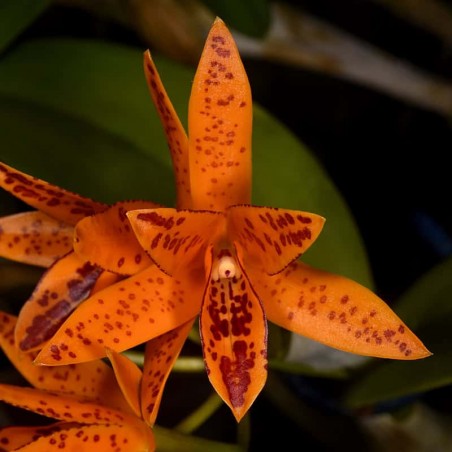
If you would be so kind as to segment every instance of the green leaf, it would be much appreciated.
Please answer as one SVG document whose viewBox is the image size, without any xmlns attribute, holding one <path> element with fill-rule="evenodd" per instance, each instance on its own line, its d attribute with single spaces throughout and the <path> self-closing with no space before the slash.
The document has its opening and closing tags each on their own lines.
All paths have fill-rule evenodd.
<svg viewBox="0 0 452 452">
<path fill-rule="evenodd" d="M 0 60 L 0 96 L 10 101 L 6 107 L 14 111 L 14 119 L 7 120 L 8 112 L 3 113 L 5 122 L 0 123 L 1 151 L 0 157 L 9 163 L 38 176 L 100 200 L 123 199 L 127 196 L 174 204 L 173 178 L 170 172 L 170 159 L 161 125 L 149 95 L 143 74 L 141 50 L 101 42 L 52 39 L 26 43 Z M 256 105 L 253 134 L 254 152 L 253 203 L 315 212 L 326 217 L 327 223 L 320 237 L 303 258 L 310 264 L 350 277 L 369 287 L 372 283 L 364 247 L 350 211 L 324 170 L 306 148 L 278 121 Z M 161 58 L 155 58 L 159 71 L 182 122 L 186 122 L 188 101 L 194 71 Z M 40 111 L 44 112 L 45 121 L 39 119 Z"/>
<path fill-rule="evenodd" d="M 389 361 L 375 362 L 351 387 L 345 399 L 346 404 L 352 407 L 358 407 L 393 400 L 400 397 L 404 397 L 452 384 L 452 281 L 450 277 L 452 273 L 452 258 L 449 258 L 429 272 L 404 294 L 394 308 L 399 315 L 409 324 L 434 355 L 418 361 Z"/>
<path fill-rule="evenodd" d="M 1 157 L 4 161 L 24 171 L 68 189 L 89 197 L 95 192 L 96 199 L 112 203 L 116 201 L 132 199 L 139 193 L 149 193 L 148 199 L 161 203 L 170 203 L 173 197 L 173 183 L 170 168 L 150 156 L 144 155 L 132 144 L 81 119 L 73 118 L 62 112 L 57 112 L 47 107 L 22 100 L 12 100 L 0 94 L 0 130 L 2 145 Z M 145 169 L 147 177 L 141 177 Z"/>
<path fill-rule="evenodd" d="M 0 52 L 4 51 L 10 43 L 34 21 L 50 4 L 50 0 L 2 0 L 0 4 Z"/>
<path fill-rule="evenodd" d="M 203 0 L 203 3 L 217 16 L 221 17 L 229 27 L 233 28 L 240 32 L 253 37 L 260 38 L 266 34 L 270 25 L 270 4 L 268 0 Z"/>
<path fill-rule="evenodd" d="M 362 240 L 351 213 L 342 197 L 323 168 L 304 145 L 286 128 L 274 118 L 260 108 L 254 109 L 253 158 L 253 203 L 270 206 L 296 209 L 323 215 L 326 219 L 326 223 L 320 236 L 303 257 L 303 261 L 320 268 L 349 277 L 370 288 L 373 284 Z"/>
<path fill-rule="evenodd" d="M 213 451 L 218 452 L 241 452 L 242 449 L 237 445 L 218 442 L 176 432 L 175 430 L 170 430 L 156 425 L 153 429 L 156 439 L 157 449 L 161 452 L 172 452 L 176 451 L 181 452 L 209 452 Z"/>
<path fill-rule="evenodd" d="M 400 315 L 411 328 L 431 330 L 430 325 L 439 321 L 452 317 L 452 258 L 448 258 L 432 269 L 421 278 L 399 298 L 394 307 Z"/>
</svg>

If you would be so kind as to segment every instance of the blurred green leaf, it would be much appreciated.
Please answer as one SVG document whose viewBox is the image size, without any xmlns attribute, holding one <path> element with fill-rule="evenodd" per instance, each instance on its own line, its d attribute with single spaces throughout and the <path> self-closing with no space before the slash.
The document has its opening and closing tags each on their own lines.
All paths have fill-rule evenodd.
<svg viewBox="0 0 452 452">
<path fill-rule="evenodd" d="M 161 125 L 147 90 L 142 68 L 142 51 L 131 48 L 94 41 L 59 40 L 53 39 L 26 43 L 0 61 L 0 95 L 5 100 L 0 124 L 1 158 L 23 170 L 91 197 L 108 201 L 132 197 L 174 204 L 173 178 L 170 172 L 170 160 Z M 353 219 L 344 201 L 324 170 L 310 153 L 289 131 L 262 109 L 255 106 L 253 145 L 253 203 L 315 212 L 326 217 L 327 223 L 320 237 L 304 258 L 308 263 L 352 278 L 369 287 L 372 283 L 363 244 Z M 167 60 L 156 58 L 156 62 L 170 96 L 181 118 L 185 123 L 193 71 Z"/>
<path fill-rule="evenodd" d="M 446 318 L 452 319 L 452 258 L 448 258 L 427 273 L 402 295 L 395 305 L 398 313 L 411 328 L 418 329 L 430 329 L 430 325 Z"/>
<path fill-rule="evenodd" d="M 134 145 L 81 119 L 74 119 L 62 112 L 57 112 L 47 107 L 22 100 L 12 100 L 0 94 L 0 124 L 2 149 L 1 154 L 2 159 L 27 172 L 89 197 L 94 193 L 99 200 L 110 202 L 133 198 L 137 193 L 149 193 L 148 199 L 163 203 L 171 202 L 173 190 L 172 175 L 169 168 L 150 156 L 146 156 L 139 152 Z M 146 170 L 146 177 L 140 176 Z"/>
<path fill-rule="evenodd" d="M 176 451 L 181 452 L 209 452 L 213 451 L 218 452 L 240 452 L 243 450 L 237 445 L 218 442 L 176 432 L 175 430 L 170 430 L 156 425 L 153 430 L 156 438 L 157 448 L 159 452 L 172 452 Z"/>
<path fill-rule="evenodd" d="M 422 340 L 433 355 L 418 361 L 387 361 L 377 362 L 364 373 L 349 390 L 345 400 L 346 404 L 352 407 L 356 407 L 389 401 L 401 397 L 405 397 L 447 385 L 452 384 L 452 330 L 450 326 L 452 322 L 452 258 L 449 258 L 429 272 L 404 294 L 394 308 Z"/>
<path fill-rule="evenodd" d="M 35 20 L 48 6 L 52 2 L 49 0 L 2 0 L 0 3 L 0 52 L 4 51 L 11 42 Z"/>
<path fill-rule="evenodd" d="M 253 37 L 260 38 L 264 36 L 268 30 L 270 25 L 270 4 L 268 0 L 203 0 L 203 3 L 217 16 L 222 18 L 228 26 L 240 32 Z"/>
<path fill-rule="evenodd" d="M 254 111 L 253 156 L 253 200 L 255 204 L 302 210 L 319 214 L 326 218 L 326 223 L 320 236 L 303 257 L 303 261 L 319 268 L 349 277 L 370 288 L 373 284 L 363 242 L 352 215 L 342 197 L 323 168 L 304 145 L 285 127 L 261 108 L 255 107 Z"/>
</svg>

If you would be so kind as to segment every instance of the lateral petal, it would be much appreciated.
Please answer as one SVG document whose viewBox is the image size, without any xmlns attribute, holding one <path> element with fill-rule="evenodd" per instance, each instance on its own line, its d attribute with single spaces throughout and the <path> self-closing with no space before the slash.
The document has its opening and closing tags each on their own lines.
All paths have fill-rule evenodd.
<svg viewBox="0 0 452 452">
<path fill-rule="evenodd" d="M 142 371 L 135 363 L 125 356 L 110 349 L 106 349 L 106 353 L 111 363 L 118 383 L 125 398 L 137 417 L 141 417 L 140 387 L 142 376 Z"/>
<path fill-rule="evenodd" d="M 12 260 L 27 264 L 48 267 L 55 261 L 70 251 L 72 247 L 73 226 L 55 219 L 40 211 L 34 211 L 21 213 L 0 218 L 0 255 Z"/>
<path fill-rule="evenodd" d="M 271 275 L 279 273 L 290 263 L 296 259 L 309 248 L 321 232 L 325 221 L 323 217 L 310 213 L 284 209 L 241 205 L 231 207 L 227 210 L 228 232 L 231 240 L 239 242 L 244 251 L 244 265 L 260 266 L 265 272 Z"/>
<path fill-rule="evenodd" d="M 95 294 L 78 307 L 40 352 L 35 361 L 37 364 L 54 365 L 68 364 L 93 360 L 105 356 L 105 347 L 120 352 L 138 345 L 173 329 L 196 316 L 199 312 L 205 283 L 204 273 L 195 268 L 190 275 L 184 275 L 180 279 L 167 276 L 156 267 L 153 266 L 136 275 L 123 280 Z"/>
<path fill-rule="evenodd" d="M 155 450 L 155 441 L 151 431 L 145 431 L 145 427 L 139 428 L 135 426 L 123 425 L 82 425 L 73 428 L 42 437 L 20 449 L 20 451 L 27 452 L 59 451 L 64 450 L 83 452 L 91 452 L 95 450 L 102 451 L 122 451 L 145 452 L 151 452 Z"/>
<path fill-rule="evenodd" d="M 143 371 L 143 378 L 141 386 L 141 403 L 142 417 L 148 425 L 153 426 L 156 420 L 165 385 L 172 368 L 183 346 L 193 324 L 195 319 L 192 319 L 173 330 L 151 340 L 146 343 L 145 356 Z"/>
<path fill-rule="evenodd" d="M 0 186 L 13 195 L 27 204 L 45 213 L 54 218 L 74 226 L 82 218 L 102 211 L 106 209 L 106 205 L 81 196 L 29 175 L 0 162 Z"/>
<path fill-rule="evenodd" d="M 140 245 L 132 229 L 126 214 L 128 210 L 159 207 L 155 203 L 143 201 L 128 201 L 115 204 L 102 213 L 85 218 L 76 224 L 74 236 L 74 251 L 83 259 L 101 267 L 105 270 L 123 275 L 131 275 L 143 270 L 153 263 Z"/>
<path fill-rule="evenodd" d="M 209 379 L 220 396 L 231 409 L 238 423 L 246 413 L 265 384 L 267 373 L 267 326 L 265 316 L 261 304 L 248 279 L 242 268 L 242 274 L 241 278 L 221 279 L 217 281 L 210 279 L 205 292 L 200 319 L 200 328 L 204 358 Z"/>
<path fill-rule="evenodd" d="M 56 332 L 63 322 L 76 307 L 89 296 L 91 290 L 102 271 L 98 266 L 82 261 L 75 253 L 71 252 L 54 263 L 46 272 L 40 280 L 28 301 L 24 304 L 19 314 L 16 330 L 15 342 L 24 351 L 36 350 Z"/>
<path fill-rule="evenodd" d="M 233 38 L 222 20 L 216 19 L 207 38 L 192 87 L 189 105 L 189 132 L 190 174 L 193 209 L 223 210 L 231 204 L 249 204 L 251 197 L 251 145 L 252 123 L 252 102 L 249 82 Z"/>
<path fill-rule="evenodd" d="M 68 366 L 51 367 L 47 366 L 36 366 L 33 362 L 37 354 L 36 352 L 23 352 L 15 346 L 14 337 L 14 330 L 17 319 L 13 316 L 0 311 L 0 347 L 14 366 L 31 385 L 39 389 L 55 392 L 75 395 L 128 412 L 129 408 L 118 385 L 114 374 L 110 366 L 100 360 Z"/>
<path fill-rule="evenodd" d="M 147 252 L 155 263 L 166 273 L 170 275 L 177 275 L 188 266 L 192 265 L 195 258 L 202 261 L 207 245 L 215 241 L 224 223 L 224 214 L 217 212 L 182 210 L 178 210 L 170 208 L 161 208 L 130 211 L 127 214 L 137 237 L 141 245 Z"/>
<path fill-rule="evenodd" d="M 161 120 L 164 130 L 171 155 L 175 177 L 177 197 L 177 208 L 191 208 L 190 175 L 189 172 L 188 147 L 188 138 L 179 118 L 169 98 L 161 80 L 156 67 L 152 59 L 151 53 L 147 50 L 144 54 L 144 70 L 149 90 L 153 101 Z"/>
<path fill-rule="evenodd" d="M 312 268 L 298 261 L 290 265 L 284 272 L 274 276 L 268 276 L 259 271 L 250 272 L 250 277 L 264 305 L 267 319 L 289 330 L 341 350 L 358 354 L 391 359 L 412 360 L 426 357 L 432 355 L 415 335 L 391 309 L 388 305 L 371 291 L 350 279 Z"/>
<path fill-rule="evenodd" d="M 69 422 L 78 422 L 86 424 L 113 424 L 118 425 L 130 422 L 134 422 L 136 418 L 115 409 L 97 404 L 83 401 L 76 397 L 68 395 L 55 394 L 45 391 L 32 388 L 0 384 L 0 400 L 16 407 L 21 408 L 51 418 Z"/>
<path fill-rule="evenodd" d="M 34 441 L 38 438 L 47 436 L 57 432 L 63 431 L 68 428 L 74 426 L 74 423 L 59 422 L 46 426 L 34 426 L 26 427 L 16 426 L 1 428 L 0 431 L 0 451 L 14 451 Z"/>
</svg>

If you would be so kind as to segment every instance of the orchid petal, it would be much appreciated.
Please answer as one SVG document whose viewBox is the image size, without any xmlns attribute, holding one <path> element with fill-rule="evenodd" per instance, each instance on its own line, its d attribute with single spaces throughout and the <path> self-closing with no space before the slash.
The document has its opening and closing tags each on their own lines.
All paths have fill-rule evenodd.
<svg viewBox="0 0 452 452">
<path fill-rule="evenodd" d="M 76 397 L 62 394 L 56 394 L 45 391 L 32 388 L 0 384 L 0 400 L 17 407 L 48 417 L 69 422 L 78 422 L 86 424 L 123 424 L 129 422 L 133 423 L 136 422 L 136 418 L 118 410 L 97 404 L 83 401 Z"/>
<path fill-rule="evenodd" d="M 137 237 L 142 246 L 148 253 L 156 264 L 166 273 L 170 275 L 176 275 L 182 270 L 191 264 L 197 256 L 202 261 L 207 245 L 213 242 L 225 217 L 219 212 L 179 210 L 168 208 L 159 209 L 129 211 L 127 214 Z"/>
<path fill-rule="evenodd" d="M 117 283 L 97 293 L 84 302 L 67 320 L 41 351 L 35 360 L 37 364 L 58 365 L 88 361 L 106 356 L 105 347 L 120 352 L 135 346 L 169 331 L 198 315 L 206 278 L 203 273 L 194 269 L 192 273 L 183 275 L 180 279 L 169 277 L 159 270 L 155 265 L 146 270 Z"/>
<path fill-rule="evenodd" d="M 34 426 L 22 427 L 16 426 L 1 428 L 0 431 L 0 451 L 13 451 L 30 443 L 31 443 L 40 437 L 44 437 L 63 430 L 75 425 L 74 423 L 58 422 L 47 426 Z"/>
<path fill-rule="evenodd" d="M 140 246 L 133 232 L 126 214 L 128 210 L 159 207 L 156 203 L 141 201 L 130 201 L 117 203 L 104 212 L 83 219 L 75 226 L 74 250 L 81 258 L 99 266 L 105 270 L 123 275 L 131 275 L 143 270 L 153 263 Z"/>
<path fill-rule="evenodd" d="M 237 421 L 244 416 L 265 384 L 267 373 L 267 326 L 265 316 L 260 302 L 243 269 L 241 278 L 220 279 L 216 281 L 210 278 L 205 293 L 200 318 L 200 328 L 204 357 L 209 379 L 220 396 L 230 407 Z"/>
<path fill-rule="evenodd" d="M 150 51 L 144 52 L 144 70 L 149 90 L 154 103 L 162 123 L 171 155 L 176 182 L 177 204 L 177 208 L 191 208 L 190 180 L 188 154 L 188 138 L 179 118 L 167 94 L 151 56 Z"/>
<path fill-rule="evenodd" d="M 66 450 L 82 452 L 91 452 L 95 450 L 102 451 L 122 451 L 149 452 L 155 450 L 155 441 L 151 431 L 147 432 L 143 429 L 136 426 L 122 425 L 81 425 L 76 427 L 39 438 L 19 450 L 22 452 L 28 452 L 57 451 Z"/>
<path fill-rule="evenodd" d="M 128 412 L 129 408 L 116 381 L 114 374 L 110 366 L 100 360 L 63 367 L 36 366 L 33 362 L 36 356 L 35 352 L 30 353 L 21 351 L 15 346 L 14 337 L 14 330 L 17 319 L 13 316 L 0 311 L 0 347 L 12 363 L 31 385 L 39 389 L 68 394 L 76 395 Z"/>
<path fill-rule="evenodd" d="M 309 248 L 321 232 L 325 219 L 315 214 L 291 210 L 273 208 L 249 206 L 234 206 L 227 209 L 228 231 L 230 239 L 239 242 L 244 250 L 245 265 L 252 264 L 253 266 L 260 265 L 263 270 L 270 275 L 279 273 Z"/>
<path fill-rule="evenodd" d="M 142 375 L 141 369 L 133 362 L 128 358 L 110 349 L 106 349 L 106 353 L 112 365 L 117 380 L 123 394 L 128 403 L 137 417 L 141 417 L 140 386 Z"/>
<path fill-rule="evenodd" d="M 49 267 L 53 262 L 67 253 L 72 249 L 72 243 L 73 227 L 65 223 L 55 219 L 39 211 L 33 211 L 11 215 L 6 217 L 0 218 L 0 255 L 12 260 L 27 264 L 45 267 Z"/>
<path fill-rule="evenodd" d="M 54 218 L 74 226 L 81 219 L 86 216 L 103 211 L 107 206 L 76 194 L 19 171 L 3 163 L 0 163 L 0 187 L 9 192 L 22 201 Z"/>
<path fill-rule="evenodd" d="M 23 351 L 30 351 L 38 348 L 54 334 L 68 316 L 81 302 L 87 298 L 102 270 L 98 267 L 82 261 L 77 255 L 71 252 L 54 263 L 46 272 L 40 280 L 29 300 L 25 303 L 20 312 L 16 329 L 16 342 Z"/>
<path fill-rule="evenodd" d="M 281 274 L 274 276 L 268 276 L 258 270 L 249 274 L 264 305 L 266 314 L 269 320 L 289 330 L 341 350 L 362 355 L 403 360 L 411 360 L 426 357 L 431 354 L 420 341 L 391 309 L 386 303 L 365 287 L 347 278 L 312 268 L 302 263 L 298 262 L 292 264 Z"/>
<path fill-rule="evenodd" d="M 114 273 L 106 271 L 103 271 L 98 278 L 95 283 L 91 291 L 91 295 L 92 295 L 118 282 L 123 279 L 124 279 L 124 276 Z"/>
<path fill-rule="evenodd" d="M 252 123 L 252 101 L 249 83 L 235 43 L 223 21 L 216 19 L 207 38 L 192 87 L 189 105 L 189 136 L 190 174 L 193 209 L 223 210 L 232 204 L 249 204 L 251 196 L 251 145 Z"/>
<path fill-rule="evenodd" d="M 143 378 L 141 386 L 141 401 L 142 417 L 148 425 L 154 425 L 157 415 L 166 381 L 175 362 L 183 346 L 195 319 L 192 319 L 175 329 L 147 342 L 146 346 L 143 373 Z"/>
</svg>

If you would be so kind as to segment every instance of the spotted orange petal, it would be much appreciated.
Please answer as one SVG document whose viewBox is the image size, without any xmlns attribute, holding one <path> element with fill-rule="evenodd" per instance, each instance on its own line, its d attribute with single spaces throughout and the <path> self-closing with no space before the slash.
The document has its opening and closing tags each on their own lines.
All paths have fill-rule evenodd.
<svg viewBox="0 0 452 452">
<path fill-rule="evenodd" d="M 321 232 L 325 219 L 315 214 L 291 210 L 264 207 L 246 206 L 231 206 L 227 211 L 229 238 L 234 241 L 238 241 L 243 248 L 245 265 L 252 263 L 254 267 L 258 264 L 267 274 L 276 274 L 282 270 L 291 262 L 297 258 L 309 248 Z"/>
<path fill-rule="evenodd" d="M 91 295 L 104 289 L 111 285 L 112 285 L 125 278 L 124 277 L 124 276 L 114 273 L 106 271 L 103 271 L 98 278 L 95 283 L 91 291 Z"/>
<path fill-rule="evenodd" d="M 53 335 L 72 311 L 84 300 L 88 297 L 93 286 L 102 271 L 99 267 L 83 261 L 71 251 L 49 268 L 38 283 L 29 300 L 25 303 L 20 312 L 16 329 L 16 342 L 23 351 L 30 351 L 38 348 Z"/>
<path fill-rule="evenodd" d="M 200 328 L 204 357 L 209 379 L 220 396 L 230 407 L 237 421 L 244 416 L 265 384 L 267 373 L 267 324 L 261 304 L 248 279 L 242 268 L 241 278 L 221 279 L 217 281 L 210 279 L 205 292 L 200 319 Z"/>
<path fill-rule="evenodd" d="M 195 319 L 192 319 L 171 331 L 149 341 L 146 343 L 145 357 L 143 371 L 143 378 L 141 386 L 141 402 L 142 416 L 146 423 L 152 426 L 155 423 L 165 384 L 172 368 L 183 346 Z"/>
<path fill-rule="evenodd" d="M 156 267 L 152 266 L 144 271 L 117 283 L 95 294 L 78 307 L 40 352 L 35 361 L 40 364 L 57 365 L 88 361 L 106 356 L 105 347 L 120 352 L 135 346 L 169 331 L 193 318 L 199 313 L 205 282 L 205 275 L 194 267 L 192 274 L 184 275 L 180 279 L 167 276 Z"/>
<path fill-rule="evenodd" d="M 142 372 L 140 368 L 127 357 L 107 348 L 106 353 L 113 367 L 116 378 L 124 396 L 137 417 L 141 417 L 140 387 L 142 376 Z"/>
<path fill-rule="evenodd" d="M 55 219 L 39 211 L 31 211 L 0 218 L 0 255 L 9 259 L 32 265 L 48 267 L 56 260 L 69 252 L 72 248 L 73 226 Z"/>
<path fill-rule="evenodd" d="M 409 360 L 426 357 L 431 354 L 414 334 L 390 308 L 387 304 L 368 289 L 349 279 L 310 267 L 298 262 L 290 265 L 284 272 L 274 276 L 268 276 L 259 271 L 250 273 L 254 286 L 262 301 L 269 320 L 289 330 L 341 350 L 358 354 L 386 358 Z"/>
<path fill-rule="evenodd" d="M 107 206 L 76 194 L 24 173 L 0 162 L 0 186 L 22 201 L 54 218 L 74 226 L 81 219 L 86 216 L 105 210 Z"/>
<path fill-rule="evenodd" d="M 14 338 L 14 330 L 17 318 L 6 313 L 0 312 L 0 347 L 12 363 L 28 382 L 36 388 L 56 392 L 76 395 L 126 411 L 130 411 L 128 406 L 118 385 L 111 367 L 101 360 L 61 367 L 37 366 L 33 364 L 37 352 L 28 353 L 20 351 L 15 345 Z"/>
<path fill-rule="evenodd" d="M 61 450 L 82 452 L 103 451 L 113 451 L 124 452 L 128 451 L 141 452 L 155 451 L 155 441 L 151 432 L 145 432 L 145 427 L 139 428 L 135 426 L 123 425 L 80 425 L 75 427 L 41 437 L 20 449 L 21 452 L 31 452 L 56 451 L 60 452 Z"/>
<path fill-rule="evenodd" d="M 155 203 L 143 201 L 129 201 L 117 203 L 104 212 L 81 220 L 75 227 L 74 250 L 81 258 L 99 266 L 108 271 L 124 275 L 136 274 L 153 263 L 140 245 L 131 227 L 126 214 L 128 210 L 159 207 Z"/>
<path fill-rule="evenodd" d="M 86 424 L 113 424 L 117 425 L 129 422 L 133 424 L 137 420 L 133 416 L 112 408 L 84 401 L 76 397 L 68 395 L 56 394 L 45 391 L 32 388 L 0 384 L 0 400 L 12 405 L 51 418 L 71 422 L 78 422 Z"/>
<path fill-rule="evenodd" d="M 251 145 L 252 123 L 252 102 L 249 82 L 233 38 L 222 20 L 218 18 L 214 23 L 207 38 L 192 87 L 189 105 L 189 138 L 190 174 L 193 209 L 223 210 L 233 204 L 249 204 L 251 197 Z"/>
<path fill-rule="evenodd" d="M 58 422 L 47 426 L 39 426 L 21 427 L 15 426 L 11 427 L 7 427 L 0 429 L 0 451 L 13 451 L 34 441 L 38 438 L 47 436 L 56 432 L 63 431 L 70 427 L 74 427 L 74 423 Z"/>
<path fill-rule="evenodd" d="M 144 70 L 149 90 L 154 103 L 162 123 L 171 155 L 176 182 L 177 202 L 177 207 L 186 209 L 191 207 L 190 179 L 189 171 L 188 150 L 188 138 L 179 118 L 167 94 L 151 56 L 150 51 L 144 52 Z"/>
<path fill-rule="evenodd" d="M 168 208 L 128 211 L 128 216 L 137 237 L 142 246 L 148 253 L 157 265 L 166 273 L 170 275 L 176 275 L 192 263 L 197 256 L 202 261 L 207 245 L 216 239 L 224 223 L 224 216 L 218 212 L 179 210 Z"/>
</svg>

